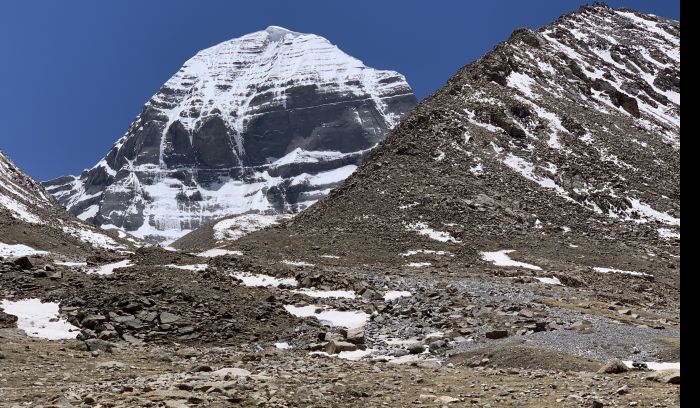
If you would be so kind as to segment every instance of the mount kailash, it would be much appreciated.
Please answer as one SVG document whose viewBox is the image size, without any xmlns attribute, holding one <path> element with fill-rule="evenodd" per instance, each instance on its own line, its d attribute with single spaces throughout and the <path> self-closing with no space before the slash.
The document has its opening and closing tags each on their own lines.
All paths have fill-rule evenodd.
<svg viewBox="0 0 700 408">
<path fill-rule="evenodd" d="M 182 66 L 145 105 L 126 133 L 96 165 L 79 176 L 61 177 L 44 183 L 50 193 L 73 214 L 98 226 L 121 229 L 152 242 L 168 243 L 210 221 L 223 216 L 253 212 L 263 215 L 293 213 L 304 209 L 326 194 L 354 171 L 361 160 L 417 101 L 404 77 L 399 73 L 368 68 L 320 36 L 293 32 L 273 25 L 265 30 L 224 42 L 199 52 Z"/>
</svg>

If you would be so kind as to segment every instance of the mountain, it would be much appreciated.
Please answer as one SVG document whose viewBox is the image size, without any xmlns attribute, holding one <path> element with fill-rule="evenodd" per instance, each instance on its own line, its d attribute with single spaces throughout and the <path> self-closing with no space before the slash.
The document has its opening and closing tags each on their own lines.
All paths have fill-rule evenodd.
<svg viewBox="0 0 700 408">
<path fill-rule="evenodd" d="M 245 237 L 228 246 L 264 256 L 319 262 L 397 267 L 445 267 L 471 271 L 508 264 L 509 256 L 541 269 L 592 278 L 591 271 L 645 273 L 676 286 L 679 282 L 680 198 L 680 22 L 596 4 L 563 16 L 537 31 L 519 29 L 482 58 L 460 69 L 441 89 L 423 101 L 397 125 L 345 184 L 293 219 L 280 225 Z"/>
<path fill-rule="evenodd" d="M 291 31 L 272 25 L 265 30 L 224 42 L 199 52 L 182 66 L 145 105 L 126 133 L 94 167 L 78 176 L 59 177 L 44 184 L 50 193 L 73 214 L 98 226 L 119 228 L 152 242 L 167 243 L 216 218 L 253 211 L 265 214 L 293 213 L 302 210 L 326 194 L 354 171 L 361 160 L 416 103 L 412 90 L 400 73 L 372 69 L 344 53 L 323 37 Z"/>
<path fill-rule="evenodd" d="M 46 255 L 50 253 L 71 257 L 93 255 L 106 252 L 123 252 L 133 248 L 137 242 L 123 233 L 105 231 L 76 219 L 65 211 L 42 186 L 27 175 L 14 164 L 7 155 L 0 151 L 0 257 L 11 256 Z"/>
</svg>

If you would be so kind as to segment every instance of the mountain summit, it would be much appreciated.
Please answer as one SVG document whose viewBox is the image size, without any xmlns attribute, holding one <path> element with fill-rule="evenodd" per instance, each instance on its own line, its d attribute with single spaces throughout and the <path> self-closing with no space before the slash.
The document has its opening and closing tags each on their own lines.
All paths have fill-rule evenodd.
<svg viewBox="0 0 700 408">
<path fill-rule="evenodd" d="M 126 133 L 96 165 L 79 176 L 66 176 L 44 183 L 48 190 L 72 213 L 97 225 L 120 228 L 152 242 L 168 242 L 215 218 L 252 211 L 280 214 L 302 210 L 322 196 L 353 172 L 360 161 L 417 102 L 404 77 L 396 72 L 367 68 L 361 61 L 346 54 L 323 37 L 295 32 L 274 25 L 263 30 L 221 43 L 198 53 L 184 64 L 145 105 Z"/>
</svg>

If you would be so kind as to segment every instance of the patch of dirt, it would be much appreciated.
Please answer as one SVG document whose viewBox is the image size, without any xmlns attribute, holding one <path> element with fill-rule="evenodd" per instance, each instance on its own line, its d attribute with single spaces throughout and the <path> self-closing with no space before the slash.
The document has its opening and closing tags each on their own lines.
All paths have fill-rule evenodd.
<svg viewBox="0 0 700 408">
<path fill-rule="evenodd" d="M 534 370 L 583 371 L 588 372 L 596 372 L 603 363 L 597 361 L 574 356 L 543 348 L 516 342 L 510 342 L 495 346 L 458 354 L 448 360 L 458 366 L 485 365 L 501 368 L 518 368 Z M 488 359 L 488 362 L 481 363 L 483 359 Z"/>
</svg>

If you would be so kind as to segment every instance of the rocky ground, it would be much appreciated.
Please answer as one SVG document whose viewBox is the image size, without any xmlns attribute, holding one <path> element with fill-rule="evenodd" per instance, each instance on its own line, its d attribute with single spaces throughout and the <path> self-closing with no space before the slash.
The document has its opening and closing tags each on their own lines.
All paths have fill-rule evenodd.
<svg viewBox="0 0 700 408">
<path fill-rule="evenodd" d="M 496 267 L 467 272 L 452 268 L 405 267 L 392 271 L 274 261 L 233 254 L 211 258 L 151 248 L 137 250 L 129 259 L 132 265 L 105 275 L 88 273 L 93 265 L 68 266 L 57 264 L 49 257 L 5 260 L 0 267 L 0 299 L 36 298 L 60 303 L 60 317 L 81 329 L 75 340 L 51 341 L 29 338 L 16 328 L 13 316 L 0 312 L 0 393 L 4 406 L 329 406 L 408 406 L 605 406 L 678 406 L 680 373 L 631 369 L 620 373 L 597 373 L 608 361 L 680 362 L 680 323 L 677 298 L 669 287 L 646 277 L 620 274 L 598 274 L 594 281 L 561 276 L 563 285 L 544 284 L 536 272 L 516 267 Z M 347 329 L 347 319 L 330 326 L 312 317 L 295 317 L 284 308 L 311 306 L 311 314 L 337 312 L 368 319 Z M 297 281 L 262 287 L 247 286 L 245 277 L 260 274 Z M 329 291 L 346 298 L 311 297 Z M 117 259 L 90 259 L 89 263 L 106 264 Z"/>
<path fill-rule="evenodd" d="M 214 225 L 189 236 L 174 248 L 139 248 L 130 240 L 111 250 L 64 252 L 46 246 L 44 256 L 0 258 L 0 401 L 3 406 L 306 406 L 645 407 L 680 407 L 680 23 L 596 4 L 565 16 L 537 31 L 518 30 L 478 61 L 464 67 L 442 88 L 406 116 L 344 185 L 292 219 L 235 240 L 217 241 Z M 53 314 L 42 323 L 21 316 L 21 299 Z M 65 339 L 51 341 L 29 338 L 53 323 L 62 328 Z M 20 224 L 11 237 L 25 233 Z"/>
<path fill-rule="evenodd" d="M 163 406 L 172 407 L 203 406 L 222 407 L 231 406 L 312 407 L 335 406 L 475 406 L 587 407 L 614 406 L 663 407 L 678 406 L 679 386 L 646 379 L 655 375 L 640 371 L 612 374 L 598 374 L 591 370 L 572 370 L 510 367 L 503 363 L 496 365 L 484 358 L 476 368 L 459 361 L 438 366 L 430 364 L 392 365 L 381 362 L 352 362 L 334 358 L 310 356 L 304 351 L 266 349 L 255 353 L 246 353 L 235 347 L 205 348 L 173 345 L 160 348 L 139 346 L 94 356 L 77 341 L 56 343 L 3 338 L 0 384 L 4 406 Z"/>
</svg>

